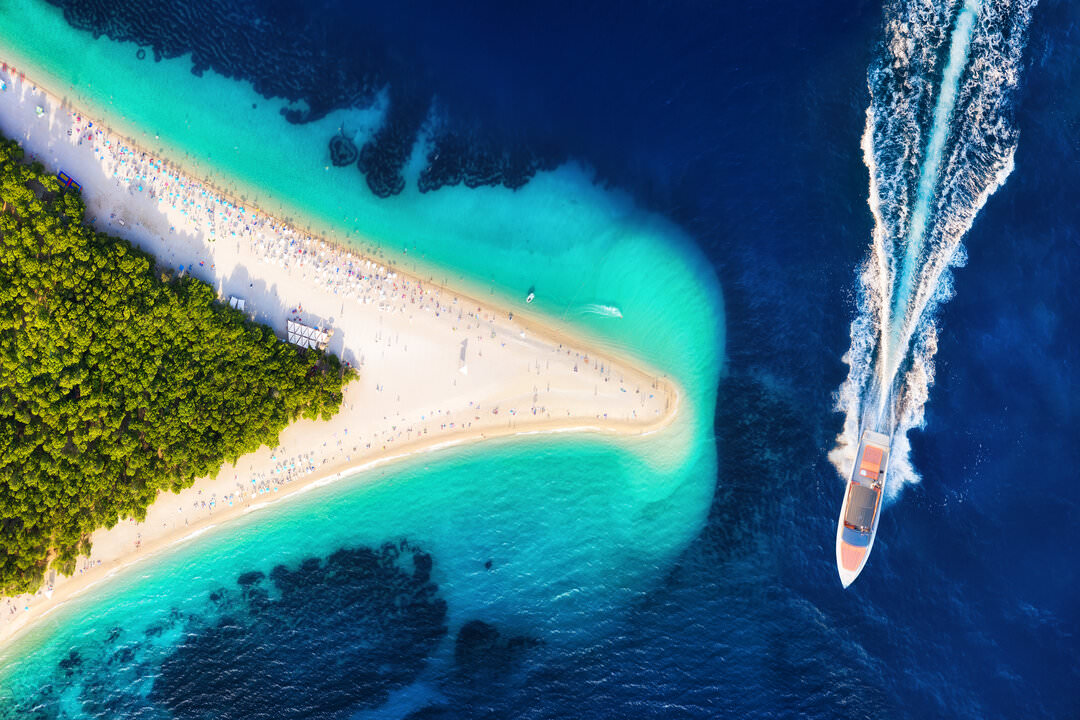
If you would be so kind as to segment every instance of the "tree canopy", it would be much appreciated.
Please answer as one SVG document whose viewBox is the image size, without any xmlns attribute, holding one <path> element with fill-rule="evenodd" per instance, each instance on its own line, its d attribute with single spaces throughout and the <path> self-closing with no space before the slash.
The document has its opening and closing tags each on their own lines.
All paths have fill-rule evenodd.
<svg viewBox="0 0 1080 720">
<path fill-rule="evenodd" d="M 0 593 L 8 595 L 37 589 L 49 564 L 69 574 L 78 555 L 90 552 L 90 533 L 130 516 L 141 520 L 160 491 L 178 491 L 264 444 L 275 447 L 281 429 L 298 418 L 327 418 L 338 412 L 344 384 L 354 375 L 331 354 L 297 348 L 277 339 L 272 331 L 217 301 L 213 288 L 198 280 L 155 270 L 153 256 L 83 224 L 85 207 L 76 190 L 66 189 L 38 163 L 27 164 L 18 144 L 0 137 L 0 522 Z"/>
</svg>

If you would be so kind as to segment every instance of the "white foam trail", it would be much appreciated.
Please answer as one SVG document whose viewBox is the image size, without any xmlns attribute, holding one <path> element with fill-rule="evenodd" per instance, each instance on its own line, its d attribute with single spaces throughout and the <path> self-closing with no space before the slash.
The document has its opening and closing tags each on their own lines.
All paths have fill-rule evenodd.
<svg viewBox="0 0 1080 720">
<path fill-rule="evenodd" d="M 861 145 L 870 176 L 868 201 L 874 221 L 870 252 L 858 276 L 858 312 L 851 326 L 851 346 L 843 359 L 849 366 L 848 376 L 837 392 L 837 408 L 845 414 L 844 426 L 830 457 L 844 480 L 849 476 L 862 429 L 873 429 L 894 434 L 886 494 L 893 499 L 904 484 L 919 481 L 909 457 L 908 431 L 924 423 L 924 408 L 933 380 L 937 343 L 936 308 L 952 294 L 951 268 L 963 265 L 966 257 L 961 241 L 990 195 L 1003 184 L 1012 169 L 1017 135 L 1011 112 L 1026 34 L 1035 0 L 892 0 L 885 7 L 885 38 L 880 56 L 868 73 L 871 101 Z"/>
<path fill-rule="evenodd" d="M 941 171 L 945 147 L 953 117 L 961 74 L 968 64 L 970 44 L 976 18 L 981 10 L 979 0 L 967 0 L 960 12 L 951 37 L 948 63 L 942 76 L 929 139 L 923 160 L 906 242 L 902 252 L 902 261 L 898 277 L 893 286 L 893 325 L 883 325 L 891 331 L 883 335 L 883 370 L 879 391 L 886 394 L 890 392 L 895 373 L 903 359 L 913 327 L 918 321 L 918 317 L 907 313 L 915 280 L 913 276 L 916 264 L 922 257 L 931 204 Z"/>
<path fill-rule="evenodd" d="M 585 314 L 601 315 L 606 317 L 619 318 L 623 317 L 621 310 L 616 306 L 611 305 L 590 303 L 585 305 L 581 308 L 581 312 Z"/>
<path fill-rule="evenodd" d="M 968 0 L 961 11 L 951 38 L 949 59 L 941 80 L 939 98 L 935 108 L 931 132 L 921 170 L 916 196 L 916 202 L 909 229 L 898 286 L 900 290 L 896 297 L 896 306 L 902 310 L 906 304 L 914 264 L 921 256 L 931 204 L 943 161 L 944 149 L 954 111 L 960 76 L 967 65 L 972 31 L 981 6 L 976 0 Z"/>
</svg>

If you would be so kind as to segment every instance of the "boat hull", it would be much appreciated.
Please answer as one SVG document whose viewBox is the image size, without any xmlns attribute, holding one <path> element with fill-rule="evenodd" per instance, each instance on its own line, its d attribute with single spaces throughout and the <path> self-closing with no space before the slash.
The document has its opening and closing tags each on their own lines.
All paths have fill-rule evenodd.
<svg viewBox="0 0 1080 720">
<path fill-rule="evenodd" d="M 846 588 L 857 578 L 864 568 L 873 546 L 881 514 L 891 441 L 887 435 L 867 430 L 862 437 L 851 475 L 846 488 L 837 527 L 836 542 L 836 562 L 842 585 Z"/>
</svg>

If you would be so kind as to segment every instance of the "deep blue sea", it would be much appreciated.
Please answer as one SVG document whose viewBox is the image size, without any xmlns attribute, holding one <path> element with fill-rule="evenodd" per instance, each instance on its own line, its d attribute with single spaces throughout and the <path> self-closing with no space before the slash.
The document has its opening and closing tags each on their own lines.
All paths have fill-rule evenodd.
<svg viewBox="0 0 1080 720">
<path fill-rule="evenodd" d="M 467 187 L 527 187 L 568 160 L 594 171 L 594 182 L 665 218 L 689 236 L 723 288 L 724 361 L 712 414 L 716 467 L 707 516 L 647 580 L 611 571 L 618 611 L 608 616 L 594 587 L 573 611 L 548 612 L 543 597 L 526 594 L 529 606 L 469 617 L 456 610 L 463 574 L 442 588 L 439 575 L 459 562 L 381 516 L 361 540 L 325 557 L 222 580 L 212 614 L 180 607 L 154 633 L 168 646 L 149 659 L 98 638 L 51 669 L 38 706 L 18 696 L 19 717 L 327 718 L 692 718 L 719 717 L 905 718 L 1080 718 L 1080 432 L 1080 191 L 1080 3 L 1043 0 L 1031 10 L 1014 90 L 1003 99 L 995 139 L 1016 137 L 1014 168 L 961 237 L 966 256 L 933 314 L 936 357 L 922 424 L 909 433 L 911 474 L 885 510 L 868 568 L 847 591 L 837 579 L 833 542 L 844 485 L 829 457 L 845 422 L 837 407 L 855 320 L 866 302 L 858 280 L 874 231 L 862 139 L 871 100 L 867 74 L 887 52 L 887 21 L 907 3 L 817 0 L 763 2 L 359 2 L 340 0 L 258 0 L 254 2 L 54 0 L 76 30 L 142 49 L 146 63 L 178 57 L 202 70 L 254 83 L 256 92 L 291 101 L 289 123 L 314 124 L 336 111 L 389 101 L 387 121 L 340 172 L 363 178 L 377 202 L 391 203 L 415 185 L 433 197 Z M 605 524 L 569 523 L 567 531 L 603 555 Z M 481 529 L 489 553 L 515 545 L 492 529 Z M 911 113 L 916 123 L 931 124 L 934 102 L 923 98 Z M 979 149 L 960 148 L 952 160 L 976 163 Z M 553 549 L 578 562 L 572 537 Z M 932 88 L 943 80 L 940 63 L 922 79 Z M 962 85 L 958 116 L 976 103 Z M 417 166 L 417 137 L 429 153 Z M 483 498 L 497 516 L 499 496 Z M 543 563 L 545 548 L 524 555 Z"/>
</svg>

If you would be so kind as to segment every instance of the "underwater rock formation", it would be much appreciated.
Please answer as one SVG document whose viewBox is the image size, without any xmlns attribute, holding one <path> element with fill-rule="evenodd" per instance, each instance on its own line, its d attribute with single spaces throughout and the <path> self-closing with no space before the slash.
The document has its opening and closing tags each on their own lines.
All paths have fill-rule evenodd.
<svg viewBox="0 0 1080 720">
<path fill-rule="evenodd" d="M 429 579 L 430 557 L 403 543 L 338 550 L 327 558 L 306 558 L 297 567 L 276 566 L 267 577 L 253 571 L 237 578 L 243 597 L 223 616 L 203 627 L 187 629 L 184 640 L 162 663 L 150 697 L 180 720 L 211 715 L 227 720 L 263 716 L 287 707 L 304 709 L 305 717 L 331 715 L 383 703 L 390 692 L 413 681 L 446 631 L 446 605 Z M 227 708 L 219 703 L 223 693 L 233 698 Z"/>
<path fill-rule="evenodd" d="M 359 170 L 365 174 L 369 188 L 376 196 L 385 198 L 399 193 L 406 187 L 402 171 L 411 153 L 426 115 L 425 104 L 406 98 L 392 97 L 383 126 L 375 134 L 361 149 L 358 164 Z"/>
<path fill-rule="evenodd" d="M 329 148 L 332 165 L 339 167 L 347 166 L 357 161 L 358 155 L 359 154 L 355 144 L 351 139 L 339 134 L 330 139 Z"/>
<path fill-rule="evenodd" d="M 329 140 L 332 163 L 340 168 L 356 162 L 374 195 L 385 198 L 401 192 L 407 183 L 401 172 L 422 134 L 436 91 L 426 79 L 410 75 L 391 51 L 381 45 L 378 34 L 366 31 L 345 6 L 338 12 L 300 4 L 248 3 L 237 0 L 194 0 L 182 4 L 159 0 L 47 0 L 63 9 L 65 20 L 75 28 L 115 40 L 137 43 L 140 60 L 152 49 L 156 61 L 191 54 L 191 72 L 199 77 L 208 71 L 250 82 L 258 93 L 268 99 L 283 99 L 289 104 L 280 111 L 290 123 L 301 124 L 319 120 L 334 110 L 370 106 L 380 88 L 389 91 L 389 111 L 381 128 L 358 151 L 354 142 L 340 134 Z M 473 188 L 500 185 L 513 189 L 523 186 L 541 169 L 553 168 L 559 161 L 521 138 L 492 139 L 492 129 L 462 122 L 450 109 L 437 119 L 442 129 L 435 137 L 417 185 L 422 192 L 460 184 Z"/>
<path fill-rule="evenodd" d="M 211 592 L 194 614 L 174 608 L 144 627 L 118 628 L 87 638 L 60 658 L 47 682 L 23 699 L 0 702 L 0 720 L 67 718 L 73 702 L 91 717 L 170 717 L 176 720 L 244 720 L 261 717 L 301 720 L 316 717 L 341 717 L 385 703 L 391 692 L 414 682 L 447 632 L 447 608 L 431 578 L 433 558 L 404 541 L 379 546 L 343 548 L 324 558 L 309 557 L 292 566 L 278 565 L 268 574 L 255 570 L 238 575 L 232 585 Z"/>
<path fill-rule="evenodd" d="M 471 620 L 461 627 L 456 638 L 454 657 L 458 670 L 471 675 L 500 674 L 510 669 L 527 649 L 538 646 L 540 642 L 534 638 L 523 636 L 517 636 L 504 639 L 498 629 L 492 625 L 480 620 Z"/>
<path fill-rule="evenodd" d="M 520 143 L 507 151 L 477 137 L 466 137 L 459 133 L 446 131 L 436 136 L 427 157 L 427 165 L 420 174 L 418 185 L 421 192 L 428 192 L 447 186 L 462 184 L 470 188 L 501 185 L 511 189 L 522 187 L 540 170 L 553 168 L 559 163 L 555 154 L 543 159 Z"/>
</svg>

